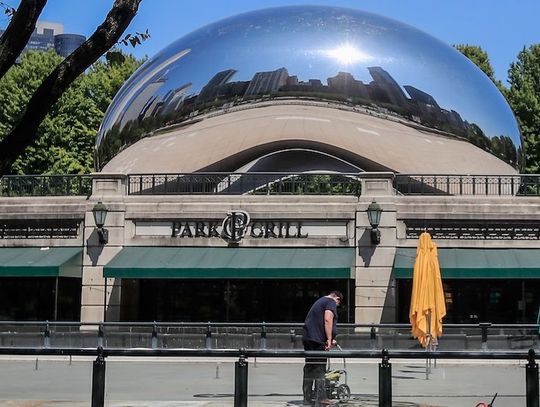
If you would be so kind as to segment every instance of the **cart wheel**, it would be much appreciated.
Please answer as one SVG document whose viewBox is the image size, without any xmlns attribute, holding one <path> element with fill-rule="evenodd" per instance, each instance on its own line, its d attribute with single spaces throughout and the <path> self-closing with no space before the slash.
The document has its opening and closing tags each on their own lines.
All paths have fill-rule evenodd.
<svg viewBox="0 0 540 407">
<path fill-rule="evenodd" d="M 342 384 L 337 387 L 337 396 L 338 400 L 346 402 L 347 401 L 349 401 L 351 394 L 350 387 L 346 384 Z"/>
</svg>

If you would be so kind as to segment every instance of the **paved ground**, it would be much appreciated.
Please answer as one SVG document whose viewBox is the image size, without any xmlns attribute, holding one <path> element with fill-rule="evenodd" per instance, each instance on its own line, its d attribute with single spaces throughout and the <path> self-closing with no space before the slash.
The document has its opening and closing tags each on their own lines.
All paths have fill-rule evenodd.
<svg viewBox="0 0 540 407">
<path fill-rule="evenodd" d="M 132 360 L 108 358 L 106 369 L 106 406 L 117 407 L 231 406 L 233 402 L 234 374 L 234 360 L 210 360 L 200 361 L 172 359 L 142 359 Z M 426 380 L 425 361 L 393 361 L 392 366 L 393 406 L 406 407 L 434 406 L 455 407 L 474 407 L 479 401 L 490 402 L 494 394 L 499 393 L 493 407 L 520 407 L 525 405 L 525 375 L 524 362 L 504 362 L 500 364 L 464 363 L 441 361 Z M 92 359 L 46 359 L 24 358 L 15 360 L 5 358 L 0 360 L 0 407 L 81 407 L 90 405 L 91 393 Z M 301 397 L 300 391 L 302 368 L 301 361 L 265 360 L 249 361 L 249 406 L 291 406 L 300 405 Z M 353 394 L 348 406 L 378 406 L 378 361 L 364 361 L 347 362 L 348 382 Z M 343 364 L 336 361 L 333 367 L 343 369 Z"/>
</svg>

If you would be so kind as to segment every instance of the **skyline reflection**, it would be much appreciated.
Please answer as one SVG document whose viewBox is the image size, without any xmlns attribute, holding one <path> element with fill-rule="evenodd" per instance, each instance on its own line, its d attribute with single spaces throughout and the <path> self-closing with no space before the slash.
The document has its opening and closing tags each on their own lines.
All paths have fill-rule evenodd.
<svg viewBox="0 0 540 407">
<path fill-rule="evenodd" d="M 381 117 L 392 116 L 411 126 L 427 127 L 441 134 L 466 140 L 516 167 L 520 165 L 521 139 L 515 118 L 504 98 L 484 74 L 457 51 L 412 27 L 378 16 L 360 11 L 330 7 L 298 7 L 294 6 L 252 12 L 229 18 L 202 28 L 176 41 L 146 63 L 127 81 L 109 107 L 98 136 L 96 162 L 99 169 L 121 150 L 156 130 L 200 119 L 213 112 L 225 113 L 228 109 L 253 106 L 262 100 L 313 99 L 328 101 L 335 105 L 360 106 Z"/>
</svg>

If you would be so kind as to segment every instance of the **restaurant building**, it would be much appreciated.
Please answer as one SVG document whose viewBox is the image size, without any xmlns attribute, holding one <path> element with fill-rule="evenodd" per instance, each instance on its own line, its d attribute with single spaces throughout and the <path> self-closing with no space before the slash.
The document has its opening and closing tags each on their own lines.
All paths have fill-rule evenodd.
<svg viewBox="0 0 540 407">
<path fill-rule="evenodd" d="M 102 321 L 302 321 L 314 298 L 336 289 L 345 293 L 346 303 L 340 311 L 340 322 L 376 323 L 407 322 L 412 270 L 419 233 L 429 231 L 437 244 L 448 311 L 447 322 L 536 322 L 539 303 L 540 218 L 537 177 L 519 175 L 522 147 L 519 129 L 509 106 L 490 80 L 456 50 L 411 27 L 370 13 L 332 7 L 286 7 L 241 14 L 204 27 L 171 44 L 139 68 L 117 94 L 106 115 L 96 141 L 96 174 L 76 177 L 3 177 L 0 186 L 0 319 L 18 319 Z"/>
</svg>

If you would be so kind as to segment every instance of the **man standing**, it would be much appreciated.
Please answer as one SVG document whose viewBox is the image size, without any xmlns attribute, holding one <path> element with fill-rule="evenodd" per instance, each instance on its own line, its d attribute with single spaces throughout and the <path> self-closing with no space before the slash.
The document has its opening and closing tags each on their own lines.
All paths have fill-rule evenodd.
<svg viewBox="0 0 540 407">
<path fill-rule="evenodd" d="M 337 321 L 337 306 L 343 303 L 343 295 L 338 291 L 333 291 L 326 296 L 319 298 L 311 307 L 306 317 L 304 324 L 303 342 L 304 350 L 308 350 L 329 351 L 334 344 L 334 340 L 336 332 L 335 328 Z M 326 358 L 310 358 L 306 357 L 303 373 L 303 401 L 305 405 L 312 405 L 315 400 L 315 404 L 334 404 L 331 400 L 327 399 L 324 388 L 324 378 L 327 360 Z"/>
</svg>

